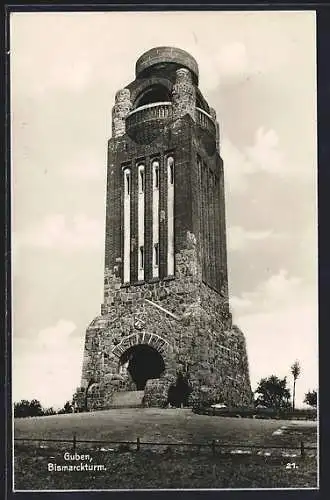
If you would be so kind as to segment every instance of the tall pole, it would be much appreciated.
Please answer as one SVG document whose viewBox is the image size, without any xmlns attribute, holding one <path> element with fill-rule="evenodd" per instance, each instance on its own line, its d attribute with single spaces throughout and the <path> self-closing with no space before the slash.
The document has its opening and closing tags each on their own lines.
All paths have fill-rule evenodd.
<svg viewBox="0 0 330 500">
<path fill-rule="evenodd" d="M 295 392 L 296 378 L 294 378 L 293 391 L 293 401 L 292 408 L 294 412 L 295 409 Z"/>
</svg>

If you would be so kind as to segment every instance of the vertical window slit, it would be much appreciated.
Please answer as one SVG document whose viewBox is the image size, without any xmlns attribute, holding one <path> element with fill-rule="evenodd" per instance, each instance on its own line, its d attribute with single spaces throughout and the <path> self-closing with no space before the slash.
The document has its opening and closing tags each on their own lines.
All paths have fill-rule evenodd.
<svg viewBox="0 0 330 500">
<path fill-rule="evenodd" d="M 130 203 L 131 181 L 131 173 L 129 169 L 124 169 L 124 185 L 123 189 L 124 191 L 123 222 L 124 229 L 123 256 L 123 282 L 126 283 L 130 281 L 130 247 L 131 243 L 130 222 Z"/>
<path fill-rule="evenodd" d="M 140 246 L 140 269 L 144 269 L 144 247 L 142 246 Z"/>
<path fill-rule="evenodd" d="M 139 173 L 140 173 L 139 186 L 140 186 L 139 189 L 140 193 L 143 193 L 144 191 L 144 170 L 141 166 Z"/>
<path fill-rule="evenodd" d="M 175 274 L 174 265 L 174 160 L 172 156 L 168 156 L 167 159 L 167 275 L 171 276 Z"/>
<path fill-rule="evenodd" d="M 126 194 L 129 195 L 130 195 L 130 172 L 126 172 Z"/>
<path fill-rule="evenodd" d="M 159 245 L 157 242 L 154 246 L 154 258 L 155 266 L 158 266 L 159 264 Z"/>
</svg>

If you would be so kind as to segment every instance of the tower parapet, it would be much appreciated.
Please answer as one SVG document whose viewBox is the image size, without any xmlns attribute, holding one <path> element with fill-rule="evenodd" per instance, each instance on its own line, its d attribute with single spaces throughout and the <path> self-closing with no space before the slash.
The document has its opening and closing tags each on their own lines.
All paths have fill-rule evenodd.
<svg viewBox="0 0 330 500">
<path fill-rule="evenodd" d="M 139 58 L 136 64 L 136 79 L 126 87 L 130 92 L 131 107 L 123 109 L 122 99 L 121 95 L 116 110 L 116 125 L 113 130 L 113 136 L 118 137 L 124 129 L 133 140 L 145 144 L 149 143 L 162 133 L 164 129 L 170 122 L 178 119 L 188 114 L 201 129 L 206 143 L 212 142 L 216 132 L 216 124 L 211 116 L 209 107 L 198 86 L 198 80 L 199 74 L 197 62 L 191 55 L 181 49 L 169 47 L 157 47 L 148 51 Z M 125 116 L 125 126 L 123 122 Z"/>
</svg>

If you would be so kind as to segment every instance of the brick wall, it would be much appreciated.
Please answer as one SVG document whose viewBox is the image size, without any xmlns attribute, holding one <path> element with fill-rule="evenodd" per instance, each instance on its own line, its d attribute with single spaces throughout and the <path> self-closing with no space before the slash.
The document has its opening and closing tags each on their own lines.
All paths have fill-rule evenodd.
<svg viewBox="0 0 330 500">
<path fill-rule="evenodd" d="M 145 234 L 146 280 L 152 279 L 152 180 L 151 167 L 153 159 L 158 158 L 160 162 L 160 179 L 159 183 L 160 197 L 160 217 L 159 221 L 160 235 L 160 278 L 167 275 L 166 263 L 167 247 L 167 182 L 166 159 L 169 154 L 173 154 L 175 161 L 175 245 L 176 252 L 185 246 L 186 231 L 194 233 L 198 241 L 198 258 L 203 259 L 203 279 L 214 288 L 221 289 L 219 278 L 222 272 L 224 280 L 226 275 L 226 241 L 224 217 L 223 173 L 221 169 L 221 160 L 217 152 L 209 157 L 196 131 L 196 125 L 189 116 L 175 121 L 159 138 L 148 145 L 138 145 L 126 135 L 109 141 L 108 178 L 108 186 L 106 220 L 106 249 L 105 266 L 111 270 L 116 264 L 116 259 L 122 258 L 122 242 L 123 166 L 131 166 L 131 234 L 132 238 L 131 267 L 132 282 L 137 281 L 137 260 L 138 256 L 137 239 L 137 162 L 142 160 L 145 165 Z M 201 167 L 197 165 L 200 157 Z"/>
</svg>

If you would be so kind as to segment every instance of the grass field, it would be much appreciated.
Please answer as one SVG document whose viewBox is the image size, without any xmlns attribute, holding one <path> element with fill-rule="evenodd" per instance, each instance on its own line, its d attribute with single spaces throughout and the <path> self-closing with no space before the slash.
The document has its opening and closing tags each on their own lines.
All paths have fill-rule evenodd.
<svg viewBox="0 0 330 500">
<path fill-rule="evenodd" d="M 63 460 L 64 451 L 72 452 L 70 445 L 47 443 L 48 448 L 41 448 L 25 443 L 15 445 L 15 489 L 63 489 L 192 488 L 260 488 L 284 487 L 315 488 L 317 484 L 317 473 L 316 452 L 308 452 L 304 461 L 299 458 L 299 450 L 294 451 L 296 456 L 283 457 L 284 448 L 297 446 L 302 439 L 306 446 L 316 446 L 316 422 L 288 422 L 276 420 L 262 420 L 216 417 L 193 414 L 189 409 L 120 409 L 97 412 L 22 419 L 15 419 L 15 438 L 61 439 L 72 439 L 73 433 L 77 434 L 77 440 L 135 441 L 138 436 L 142 442 L 191 443 L 209 443 L 213 440 L 230 444 L 237 448 L 243 445 L 269 446 L 270 455 L 236 455 L 219 447 L 214 456 L 209 448 L 204 448 L 198 453 L 196 448 L 175 448 L 142 446 L 139 452 L 121 450 L 105 445 L 103 453 L 97 445 L 93 449 L 82 443 L 77 443 L 77 453 L 90 453 L 94 464 L 102 464 L 106 470 L 78 472 L 48 472 L 47 463 L 65 464 L 74 463 Z M 298 467 L 288 470 L 285 465 L 293 460 Z M 283 446 L 283 449 L 271 450 L 271 446 Z"/>
</svg>

